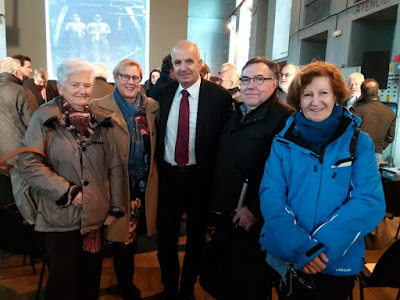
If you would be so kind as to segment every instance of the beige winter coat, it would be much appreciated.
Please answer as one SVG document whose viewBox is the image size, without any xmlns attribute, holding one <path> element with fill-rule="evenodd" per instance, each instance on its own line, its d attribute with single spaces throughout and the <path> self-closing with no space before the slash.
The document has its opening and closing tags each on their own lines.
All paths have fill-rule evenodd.
<svg viewBox="0 0 400 300">
<path fill-rule="evenodd" d="M 130 203 L 129 186 L 128 163 L 128 159 L 130 147 L 130 136 L 129 131 L 121 111 L 112 94 L 102 98 L 92 100 L 91 105 L 93 110 L 100 110 L 113 119 L 114 123 L 112 130 L 124 168 L 124 180 L 126 195 L 124 199 L 124 204 L 126 211 L 125 216 L 119 220 L 105 231 L 105 239 L 118 242 L 126 242 L 128 238 Z M 151 98 L 147 98 L 146 112 L 146 116 L 150 134 L 151 154 L 150 171 L 145 196 L 145 212 L 147 228 L 147 232 L 149 236 L 156 232 L 157 209 L 158 203 L 158 175 L 155 155 L 156 145 L 156 115 L 159 109 L 158 102 Z"/>
</svg>

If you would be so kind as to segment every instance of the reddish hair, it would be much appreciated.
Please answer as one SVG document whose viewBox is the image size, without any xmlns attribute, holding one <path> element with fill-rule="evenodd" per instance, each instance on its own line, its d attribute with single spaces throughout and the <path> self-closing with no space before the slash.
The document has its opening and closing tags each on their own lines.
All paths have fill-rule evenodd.
<svg viewBox="0 0 400 300">
<path fill-rule="evenodd" d="M 301 94 L 306 86 L 310 84 L 312 80 L 316 77 L 328 77 L 330 81 L 333 92 L 338 103 L 341 104 L 350 97 L 351 93 L 350 89 L 349 89 L 343 76 L 338 68 L 332 64 L 325 62 L 321 61 L 317 61 L 309 64 L 300 71 L 295 77 L 290 85 L 288 92 L 287 99 L 288 103 L 297 109 L 301 108 L 300 107 L 300 102 Z"/>
</svg>

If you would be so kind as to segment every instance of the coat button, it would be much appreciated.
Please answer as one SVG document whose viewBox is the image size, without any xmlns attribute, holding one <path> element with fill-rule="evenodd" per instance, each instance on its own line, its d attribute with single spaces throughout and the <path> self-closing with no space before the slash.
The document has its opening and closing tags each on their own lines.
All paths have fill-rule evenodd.
<svg viewBox="0 0 400 300">
<path fill-rule="evenodd" d="M 86 147 L 82 147 L 82 151 L 85 152 L 86 151 Z"/>
<path fill-rule="evenodd" d="M 89 181 L 86 181 L 83 183 L 85 187 L 86 186 L 89 184 Z"/>
</svg>

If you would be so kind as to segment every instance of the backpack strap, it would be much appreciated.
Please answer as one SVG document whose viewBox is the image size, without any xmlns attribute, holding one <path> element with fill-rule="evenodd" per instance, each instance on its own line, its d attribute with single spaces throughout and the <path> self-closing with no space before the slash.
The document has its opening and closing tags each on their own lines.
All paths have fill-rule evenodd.
<svg viewBox="0 0 400 300">
<path fill-rule="evenodd" d="M 357 128 L 357 129 L 352 137 L 350 144 L 350 154 L 352 159 L 354 160 L 355 156 L 355 151 L 357 144 L 359 134 L 362 130 L 359 128 Z"/>
<path fill-rule="evenodd" d="M 36 148 L 28 147 L 17 149 L 4 155 L 4 156 L 0 158 L 0 170 L 3 171 L 9 171 L 11 170 L 13 166 L 11 165 L 5 164 L 6 161 L 21 153 L 27 152 L 31 152 L 39 154 L 43 156 L 44 157 L 46 157 L 46 152 L 51 134 L 51 131 L 47 131 L 46 134 L 45 147 L 45 151 Z"/>
</svg>

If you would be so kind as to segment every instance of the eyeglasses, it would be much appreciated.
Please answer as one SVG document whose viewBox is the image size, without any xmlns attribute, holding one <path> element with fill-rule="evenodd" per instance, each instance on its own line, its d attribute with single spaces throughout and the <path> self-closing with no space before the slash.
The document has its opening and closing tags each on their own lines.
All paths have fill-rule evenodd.
<svg viewBox="0 0 400 300">
<path fill-rule="evenodd" d="M 263 84 L 265 80 L 275 80 L 272 78 L 265 78 L 261 76 L 256 76 L 252 78 L 248 77 L 244 77 L 240 78 L 240 83 L 243 85 L 248 85 L 252 79 L 256 85 L 261 85 Z"/>
<path fill-rule="evenodd" d="M 284 73 L 280 73 L 280 78 L 286 77 L 287 78 L 294 75 L 296 74 Z"/>
<path fill-rule="evenodd" d="M 141 81 L 141 77 L 135 75 L 131 76 L 127 74 L 118 74 L 123 82 L 128 82 L 131 78 L 134 83 L 139 83 Z"/>
</svg>

